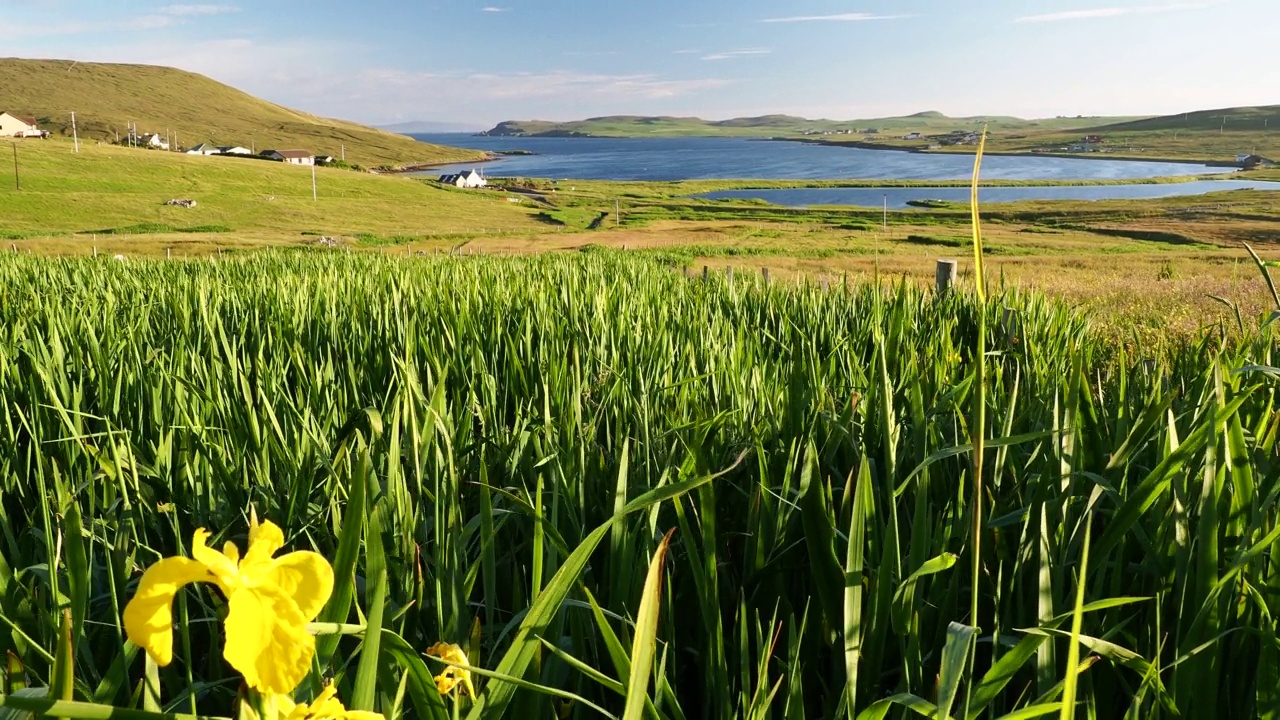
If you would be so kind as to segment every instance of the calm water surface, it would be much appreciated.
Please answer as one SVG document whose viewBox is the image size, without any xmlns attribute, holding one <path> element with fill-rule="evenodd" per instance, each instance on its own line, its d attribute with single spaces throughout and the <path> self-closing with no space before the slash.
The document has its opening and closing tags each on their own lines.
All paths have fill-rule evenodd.
<svg viewBox="0 0 1280 720">
<path fill-rule="evenodd" d="M 573 179 L 656 181 L 755 178 L 798 179 L 887 179 L 966 180 L 972 173 L 973 156 L 926 154 L 732 138 L 550 138 L 478 137 L 465 134 L 429 134 L 412 136 L 426 142 L 491 151 L 526 150 L 536 155 L 510 157 L 480 165 L 486 175 Z M 1179 175 L 1221 173 L 1227 170 L 1198 164 L 1064 158 L 988 156 L 983 163 L 984 179 L 1031 180 L 1135 179 Z M 433 175 L 473 168 L 473 164 L 437 168 L 423 175 Z"/>
</svg>

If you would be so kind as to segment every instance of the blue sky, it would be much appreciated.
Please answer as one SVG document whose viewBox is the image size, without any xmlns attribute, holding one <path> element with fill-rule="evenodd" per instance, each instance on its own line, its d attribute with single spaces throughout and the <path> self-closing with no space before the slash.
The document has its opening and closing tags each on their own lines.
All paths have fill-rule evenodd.
<svg viewBox="0 0 1280 720">
<path fill-rule="evenodd" d="M 1266 40 L 1280 24 L 1278 0 L 898 0 L 381 0 L 228 0 L 183 4 L 137 0 L 0 0 L 0 55 L 173 65 L 204 74 L 278 103 L 325 115 L 378 124 L 415 120 L 463 122 L 482 127 L 504 119 L 572 119 L 614 113 L 695 115 L 714 119 L 775 112 L 850 120 L 936 109 L 953 115 L 1006 114 L 1025 116 L 1169 113 L 1226 106 L 1280 103 L 1280 69 Z"/>
</svg>

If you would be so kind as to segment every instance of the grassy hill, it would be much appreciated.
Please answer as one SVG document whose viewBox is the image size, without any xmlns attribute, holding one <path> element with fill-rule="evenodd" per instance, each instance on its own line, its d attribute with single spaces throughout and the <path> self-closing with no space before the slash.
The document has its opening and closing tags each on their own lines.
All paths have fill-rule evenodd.
<svg viewBox="0 0 1280 720">
<path fill-rule="evenodd" d="M 419 143 L 407 137 L 345 121 L 322 118 L 268 102 L 197 74 L 167 67 L 46 60 L 0 59 L 0 109 L 36 117 L 44 129 L 71 136 L 71 111 L 75 112 L 80 138 L 107 142 L 126 135 L 129 122 L 135 122 L 139 132 L 177 133 L 179 144 L 188 147 L 204 142 L 257 148 L 300 148 L 338 157 L 344 144 L 347 161 L 370 167 L 465 161 L 480 157 L 479 153 Z"/>
<path fill-rule="evenodd" d="M 322 236 L 340 237 L 360 245 L 410 242 L 417 249 L 444 248 L 472 240 L 555 230 L 530 203 L 511 203 L 501 191 L 468 191 L 441 187 L 409 176 L 372 174 L 317 167 L 317 200 L 313 200 L 310 168 L 240 158 L 196 156 L 82 142 L 80 154 L 73 154 L 69 138 L 15 142 L 19 157 L 21 189 L 17 190 L 10 158 L 0 164 L 0 250 L 8 251 L 10 242 L 55 252 L 88 253 L 95 244 L 103 252 L 152 253 L 170 246 L 180 253 L 201 252 L 210 248 L 305 243 Z M 198 202 L 193 209 L 165 205 L 170 199 L 191 199 Z"/>
<path fill-rule="evenodd" d="M 487 132 L 491 135 L 506 136 L 593 136 L 597 137 L 692 136 L 781 137 L 832 134 L 855 134 L 860 138 L 872 129 L 878 133 L 943 132 L 960 129 L 974 129 L 986 124 L 1003 131 L 1047 132 L 1071 130 L 1135 119 L 1086 117 L 1031 120 L 999 116 L 969 117 L 949 117 L 934 110 L 906 116 L 855 120 L 810 119 L 787 115 L 770 115 L 713 121 L 690 117 L 621 115 L 566 122 L 523 120 L 505 121 Z"/>
<path fill-rule="evenodd" d="M 1098 133 L 1113 132 L 1172 131 L 1208 131 L 1212 132 L 1241 131 L 1280 131 L 1280 105 L 1256 107 L 1242 107 L 1207 110 L 1155 117 L 1120 123 L 1114 123 L 1094 128 Z"/>
</svg>

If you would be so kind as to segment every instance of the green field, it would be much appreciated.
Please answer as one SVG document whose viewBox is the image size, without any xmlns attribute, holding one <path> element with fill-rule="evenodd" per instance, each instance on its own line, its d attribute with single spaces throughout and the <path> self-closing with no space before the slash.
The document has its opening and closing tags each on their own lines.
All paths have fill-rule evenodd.
<svg viewBox="0 0 1280 720">
<path fill-rule="evenodd" d="M 6 162 L 0 163 L 0 240 L 25 240 L 51 251 L 85 253 L 95 245 L 105 252 L 154 253 L 170 246 L 181 252 L 208 252 L 220 246 L 236 247 L 313 241 L 318 235 L 357 238 L 415 237 L 424 249 L 447 247 L 478 237 L 500 237 L 513 232 L 533 232 L 547 227 L 534 213 L 496 193 L 477 193 L 445 188 L 403 176 L 370 174 L 332 168 L 316 168 L 316 198 L 309 168 L 243 158 L 190 156 L 106 145 L 83 145 L 76 155 L 69 140 L 17 142 L 19 191 L 16 187 L 11 147 L 0 146 Z M 164 205 L 172 199 L 196 199 L 195 209 Z"/>
<path fill-rule="evenodd" d="M 603 250 L 528 258 L 395 258 L 306 250 L 180 262 L 0 257 L 0 511 L 0 647 L 10 655 L 8 688 L 57 682 L 78 700 L 224 716 L 233 712 L 239 677 L 221 661 L 223 598 L 210 584 L 180 594 L 174 664 L 151 671 L 119 626 L 142 567 L 185 550 L 197 527 L 243 547 L 250 511 L 283 527 L 288 550 L 313 549 L 335 562 L 339 589 L 320 616 L 348 635 L 323 637 L 303 699 L 331 675 L 347 704 L 395 718 L 600 717 L 646 697 L 627 717 L 695 718 L 910 717 L 909 711 L 975 718 L 1057 714 L 1066 691 L 1090 717 L 1260 717 L 1280 710 L 1280 590 L 1275 369 L 1273 328 L 1244 317 L 1249 333 L 1126 355 L 1097 334 L 1090 319 L 1034 294 L 996 291 L 983 303 L 967 290 L 940 299 L 912 284 L 765 284 L 755 275 L 691 280 L 647 259 Z M 420 653 L 436 641 L 460 643 L 476 668 L 479 701 L 441 697 L 429 677 L 442 667 Z M 69 608 L 71 649 L 53 660 L 62 608 Z M 675 531 L 665 563 L 645 579 L 669 529 Z M 973 438 L 986 442 L 975 474 Z M 136 683 L 156 671 L 155 694 Z"/>
<path fill-rule="evenodd" d="M 237 145 L 258 150 L 300 148 L 321 155 L 331 155 L 367 167 L 465 161 L 482 157 L 483 153 L 421 143 L 407 137 L 342 120 L 323 118 L 270 103 L 197 74 L 171 68 L 155 66 L 0 58 L 0 110 L 37 117 L 40 127 L 67 138 L 73 136 L 71 112 L 75 112 L 79 137 L 88 143 L 111 142 L 127 137 L 131 122 L 140 133 L 174 134 L 182 148 L 199 144 Z"/>
</svg>

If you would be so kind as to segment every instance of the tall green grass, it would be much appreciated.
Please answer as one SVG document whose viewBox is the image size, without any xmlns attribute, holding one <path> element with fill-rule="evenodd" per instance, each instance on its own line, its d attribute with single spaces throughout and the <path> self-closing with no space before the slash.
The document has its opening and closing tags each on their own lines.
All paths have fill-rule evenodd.
<svg viewBox="0 0 1280 720">
<path fill-rule="evenodd" d="M 834 289 L 762 284 L 758 278 L 691 280 L 646 260 L 604 252 L 528 258 L 389 258 L 320 253 L 264 254 L 222 261 L 126 262 L 0 257 L 0 640 L 11 659 L 4 688 L 49 685 L 65 609 L 73 620 L 74 698 L 142 708 L 153 696 L 140 681 L 154 672 L 159 706 L 169 712 L 231 714 L 239 679 L 219 658 L 221 597 L 207 585 L 185 592 L 173 665 L 156 671 L 124 638 L 119 617 L 143 566 L 185 549 L 196 526 L 243 545 L 250 508 L 283 527 L 291 548 L 314 548 L 334 561 L 339 587 L 320 619 L 347 634 L 322 637 L 311 692 L 330 674 L 354 706 L 415 718 L 450 717 L 452 700 L 435 695 L 424 650 L 438 640 L 463 645 L 477 671 L 479 701 L 457 709 L 474 717 L 868 718 L 940 713 L 957 719 L 1060 713 L 1072 636 L 1082 644 L 1071 714 L 1090 717 L 1255 717 L 1280 711 L 1280 588 L 1274 337 L 1268 327 L 1241 341 L 1206 340 L 1154 358 L 1124 355 L 1090 332 L 1088 320 L 1038 296 L 991 288 L 983 300 L 961 289 L 942 298 L 909 284 Z M 984 395 L 974 348 L 987 327 Z"/>
</svg>

